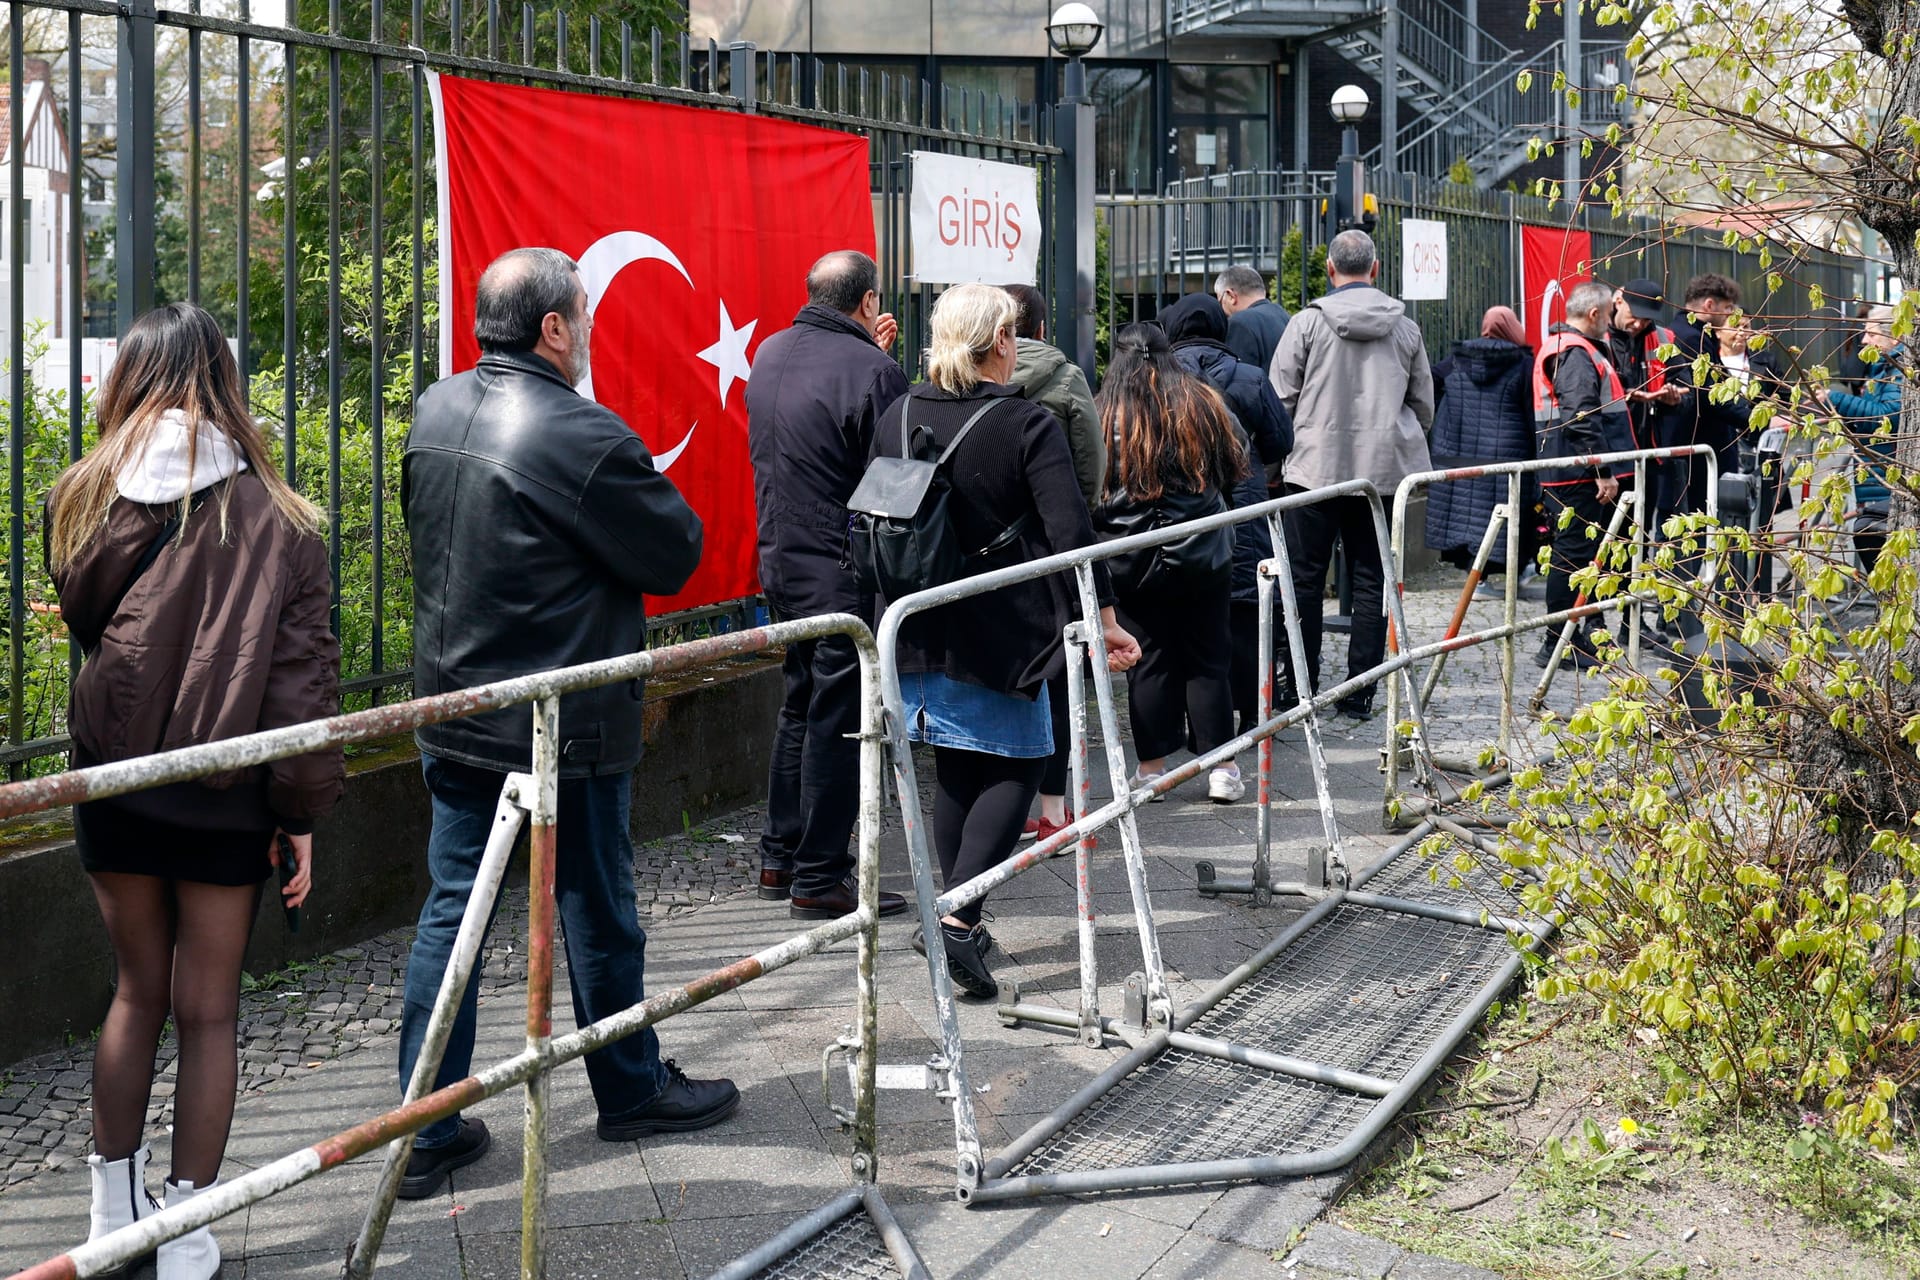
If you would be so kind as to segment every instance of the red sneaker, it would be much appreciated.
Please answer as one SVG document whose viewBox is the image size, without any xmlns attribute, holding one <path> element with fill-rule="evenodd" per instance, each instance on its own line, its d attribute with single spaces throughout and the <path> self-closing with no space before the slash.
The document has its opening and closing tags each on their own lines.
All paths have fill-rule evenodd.
<svg viewBox="0 0 1920 1280">
<path fill-rule="evenodd" d="M 1074 820 L 1072 812 L 1068 810 L 1064 823 L 1054 824 L 1043 816 L 1029 820 L 1024 824 L 1021 837 L 1022 840 L 1046 839 L 1056 833 Z"/>
</svg>

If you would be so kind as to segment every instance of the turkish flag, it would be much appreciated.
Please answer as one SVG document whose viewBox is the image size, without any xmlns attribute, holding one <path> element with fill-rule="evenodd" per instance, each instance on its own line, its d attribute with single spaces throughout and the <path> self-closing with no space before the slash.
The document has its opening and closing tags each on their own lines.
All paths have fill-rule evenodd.
<svg viewBox="0 0 1920 1280">
<path fill-rule="evenodd" d="M 1574 285 L 1592 278 L 1592 247 L 1589 232 L 1530 226 L 1522 226 L 1524 319 L 1529 342 L 1537 351 L 1553 324 L 1565 321 L 1566 295 Z"/>
<path fill-rule="evenodd" d="M 590 379 L 581 388 L 635 430 L 705 524 L 703 563 L 682 593 L 657 603 L 662 610 L 693 608 L 758 592 L 756 527 L 744 392 L 755 349 L 804 305 L 806 270 L 823 254 L 838 249 L 875 250 L 867 141 L 861 136 L 737 113 L 439 76 L 433 81 L 440 222 L 441 376 L 471 368 L 480 356 L 473 332 L 475 290 L 482 271 L 498 254 L 524 245 L 556 247 L 579 261 L 593 311 Z"/>
</svg>

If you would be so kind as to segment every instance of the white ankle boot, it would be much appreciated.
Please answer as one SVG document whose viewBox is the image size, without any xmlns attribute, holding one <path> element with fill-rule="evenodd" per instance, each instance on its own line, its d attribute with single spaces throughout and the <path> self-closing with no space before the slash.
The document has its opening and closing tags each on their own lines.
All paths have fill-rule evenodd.
<svg viewBox="0 0 1920 1280">
<path fill-rule="evenodd" d="M 127 1158 L 114 1161 L 103 1160 L 96 1152 L 87 1159 L 91 1183 L 90 1242 L 157 1212 L 158 1208 L 147 1190 L 145 1175 L 150 1155 L 150 1148 L 143 1146 Z M 146 1259 L 134 1259 L 112 1275 L 124 1275 Z"/>
<path fill-rule="evenodd" d="M 211 1280 L 221 1274 L 221 1254 L 209 1228 L 201 1227 L 183 1237 L 162 1244 L 158 1251 L 156 1280 Z M 174 1207 L 217 1187 L 217 1180 L 197 1189 L 191 1182 L 168 1182 L 164 1184 L 166 1207 Z"/>
</svg>

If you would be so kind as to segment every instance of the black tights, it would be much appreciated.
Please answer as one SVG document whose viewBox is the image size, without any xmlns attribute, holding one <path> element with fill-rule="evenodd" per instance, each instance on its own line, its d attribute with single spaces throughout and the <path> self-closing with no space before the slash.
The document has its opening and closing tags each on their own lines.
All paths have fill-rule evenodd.
<svg viewBox="0 0 1920 1280">
<path fill-rule="evenodd" d="M 933 832 L 945 886 L 952 889 L 1005 860 L 1014 852 L 1046 762 L 1041 758 L 1012 758 L 936 745 L 934 750 L 936 779 Z M 979 923 L 983 904 L 977 902 L 955 911 L 952 915 L 970 926 Z"/>
<path fill-rule="evenodd" d="M 179 1043 L 172 1149 L 172 1181 L 205 1186 L 217 1177 L 230 1129 L 237 1084 L 236 1020 L 242 962 L 259 899 L 259 886 L 221 886 L 121 873 L 96 873 L 89 876 L 116 956 L 116 988 L 95 1052 L 92 1091 L 95 1151 L 105 1160 L 124 1159 L 141 1146 L 158 1044 L 170 1013 L 177 1027 Z"/>
</svg>

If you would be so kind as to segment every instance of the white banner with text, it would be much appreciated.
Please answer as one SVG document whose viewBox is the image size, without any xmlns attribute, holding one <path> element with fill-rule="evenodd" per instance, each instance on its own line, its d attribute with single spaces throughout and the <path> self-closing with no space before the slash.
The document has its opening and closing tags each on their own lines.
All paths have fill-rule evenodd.
<svg viewBox="0 0 1920 1280">
<path fill-rule="evenodd" d="M 946 284 L 974 282 L 995 284 L 1036 283 L 1040 233 L 1035 170 L 1029 167 L 920 151 L 912 152 L 911 230 L 913 250 L 913 278 L 921 283 Z"/>
</svg>

